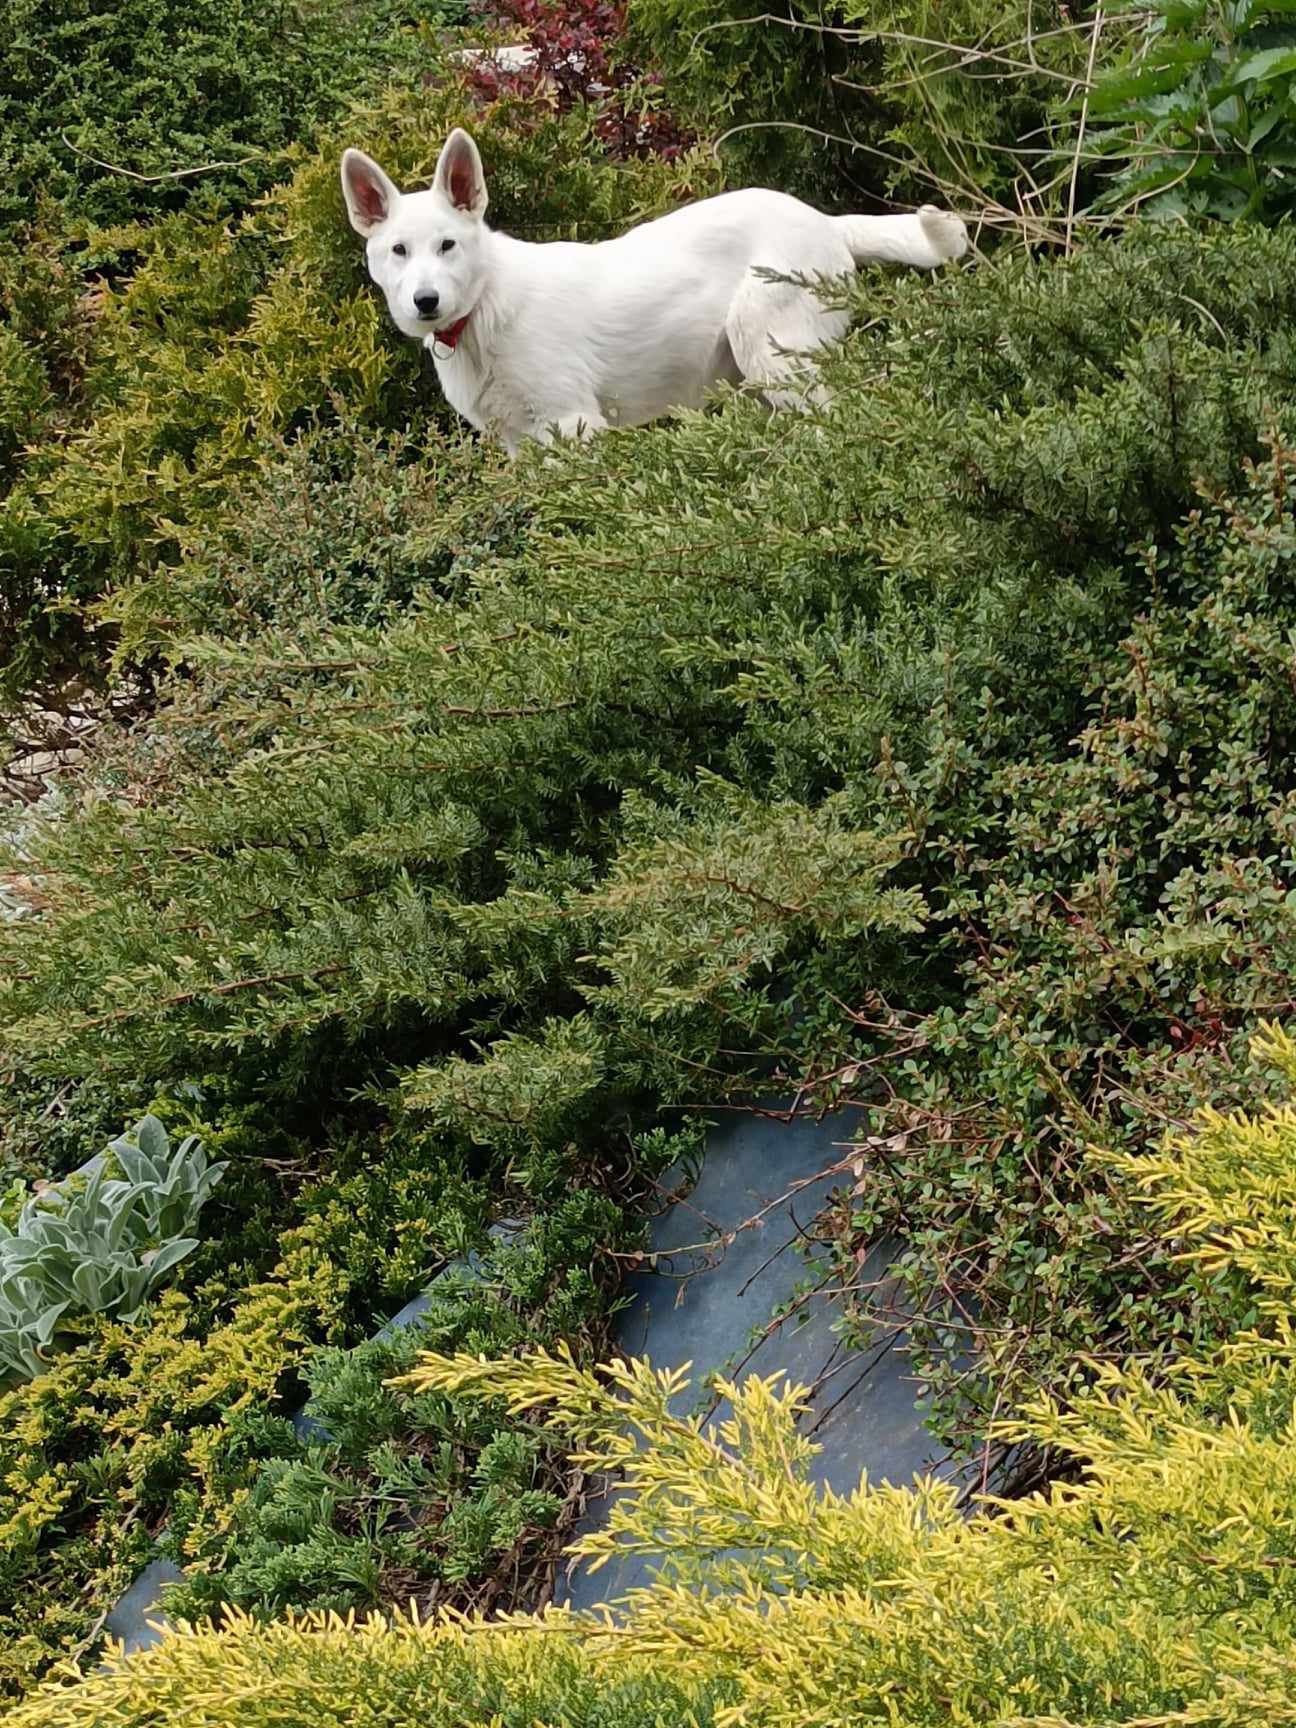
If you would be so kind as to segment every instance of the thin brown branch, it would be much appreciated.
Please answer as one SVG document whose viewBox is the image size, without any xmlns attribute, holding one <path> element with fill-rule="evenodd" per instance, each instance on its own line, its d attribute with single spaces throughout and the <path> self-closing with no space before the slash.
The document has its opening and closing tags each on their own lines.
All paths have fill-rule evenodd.
<svg viewBox="0 0 1296 1728">
<path fill-rule="evenodd" d="M 161 1008 L 187 1005 L 205 996 L 223 996 L 262 986 L 318 979 L 351 970 L 345 963 L 335 963 L 320 968 L 269 974 L 233 980 L 217 985 L 206 985 L 158 999 L 153 1006 Z M 140 1007 L 119 1010 L 78 1023 L 74 1030 L 84 1031 L 141 1017 L 145 1010 Z"/>
<path fill-rule="evenodd" d="M 225 161 L 211 162 L 189 168 L 167 171 L 159 174 L 147 175 L 94 156 L 73 143 L 68 137 L 66 131 L 60 131 L 60 137 L 65 146 L 76 155 L 107 171 L 143 184 L 158 184 L 241 166 L 264 157 L 265 152 L 254 152 L 242 158 Z"/>
</svg>

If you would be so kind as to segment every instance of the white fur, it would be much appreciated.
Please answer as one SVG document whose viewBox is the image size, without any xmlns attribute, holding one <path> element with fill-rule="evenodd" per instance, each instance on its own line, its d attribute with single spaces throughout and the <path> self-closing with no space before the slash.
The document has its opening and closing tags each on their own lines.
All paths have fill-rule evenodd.
<svg viewBox="0 0 1296 1728">
<path fill-rule="evenodd" d="M 846 333 L 846 313 L 825 308 L 809 284 L 841 278 L 860 263 L 882 261 L 930 269 L 967 251 L 967 231 L 958 216 L 929 206 L 912 215 L 831 217 L 777 191 L 745 190 L 712 197 L 598 244 L 525 243 L 485 227 L 487 193 L 478 148 L 457 128 L 443 148 L 431 189 L 402 194 L 371 158 L 349 149 L 342 159 L 343 188 L 352 225 L 365 237 L 368 267 L 398 327 L 430 348 L 445 395 L 464 417 L 515 453 L 522 440 L 584 435 L 607 426 L 642 424 L 677 408 L 698 407 L 715 383 L 749 381 L 775 403 L 795 405 L 820 395 L 807 354 Z M 436 337 L 466 314 L 469 319 L 452 352 Z"/>
</svg>

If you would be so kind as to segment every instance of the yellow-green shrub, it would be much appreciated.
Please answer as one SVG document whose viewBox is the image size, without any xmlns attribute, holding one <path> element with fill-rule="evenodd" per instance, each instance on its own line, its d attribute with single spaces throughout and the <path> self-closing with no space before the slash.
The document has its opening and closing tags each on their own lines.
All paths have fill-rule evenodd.
<svg viewBox="0 0 1296 1728">
<path fill-rule="evenodd" d="M 169 1522 L 186 1557 L 218 1547 L 256 1469 L 258 1430 L 297 1398 L 297 1375 L 314 1345 L 354 1343 L 370 1329 L 372 1308 L 386 1311 L 419 1287 L 442 1256 L 439 1235 L 454 1230 L 459 1205 L 472 1212 L 472 1194 L 437 1167 L 419 1168 L 417 1149 L 402 1159 L 389 1145 L 382 1180 L 347 1179 L 341 1170 L 298 1200 L 304 1221 L 279 1236 L 280 1258 L 258 1275 L 239 1259 L 247 1243 L 238 1233 L 204 1244 L 193 1258 L 189 1290 L 171 1290 L 129 1325 L 100 1314 L 76 1320 L 78 1338 L 40 1376 L 0 1393 L 0 1699 L 27 1688 L 69 1649 L 90 1647 L 97 1617 L 152 1555 L 154 1531 Z M 275 1223 L 274 1214 L 245 1223 L 250 1238 Z M 230 1151 L 245 1168 L 249 1147 L 235 1133 Z M 247 1182 L 242 1167 L 229 1180 Z"/>
<path fill-rule="evenodd" d="M 207 1521 L 229 1514 L 229 1496 L 210 1493 L 212 1449 L 229 1418 L 253 1403 L 272 1404 L 279 1384 L 314 1339 L 338 1334 L 338 1311 L 343 1295 L 337 1270 L 317 1254 L 307 1254 L 247 1294 L 226 1323 L 203 1338 L 190 1301 L 179 1292 L 167 1292 L 144 1323 L 129 1326 L 99 1315 L 86 1325 L 86 1341 L 57 1360 L 46 1374 L 0 1394 L 0 1597 L 5 1604 L 0 1662 L 0 1696 L 32 1683 L 58 1653 L 83 1641 L 94 1625 L 95 1609 L 124 1589 L 151 1553 L 150 1526 L 179 1484 L 195 1485 L 207 1508 Z"/>
<path fill-rule="evenodd" d="M 103 1728 L 184 1721 L 185 1728 L 301 1728 L 393 1728 L 397 1723 L 426 1728 L 707 1728 L 714 1718 L 712 1688 L 687 1681 L 680 1686 L 650 1661 L 625 1662 L 612 1678 L 592 1668 L 576 1642 L 496 1629 L 485 1636 L 464 1621 L 421 1624 L 415 1618 L 357 1624 L 331 1615 L 266 1625 L 236 1614 L 227 1634 L 208 1630 L 167 1642 L 164 1651 L 145 1652 L 126 1669 L 101 1673 L 90 1693 L 66 1690 L 29 1701 L 9 1715 L 11 1728 L 34 1724 Z"/>
<path fill-rule="evenodd" d="M 951 1484 L 871 1487 L 841 1497 L 806 1481 L 808 1446 L 792 1426 L 804 1394 L 757 1378 L 722 1386 L 732 1413 L 711 1431 L 674 1413 L 682 1376 L 620 1362 L 598 1375 L 544 1353 L 506 1362 L 428 1355 L 410 1380 L 419 1389 L 493 1396 L 580 1434 L 588 1470 L 624 1469 L 627 1485 L 606 1528 L 576 1548 L 597 1561 L 623 1548 L 667 1556 L 662 1577 L 627 1600 L 620 1621 L 563 1613 L 499 1624 L 298 1622 L 267 1627 L 236 1619 L 222 1632 L 181 1630 L 153 1651 L 28 1700 L 9 1718 L 14 1728 L 142 1728 L 181 1711 L 189 1725 L 253 1728 L 302 1720 L 408 1728 L 446 1721 L 629 1722 L 638 1719 L 625 1697 L 651 1673 L 658 1723 L 692 1723 L 709 1699 L 720 1723 L 792 1728 L 860 1723 L 1061 1728 L 1082 1724 L 1240 1728 L 1296 1722 L 1296 1335 L 1288 1314 L 1296 1281 L 1296 1109 L 1268 1106 L 1252 1119 L 1211 1114 L 1130 1171 L 1181 1250 L 1237 1277 L 1237 1331 L 1221 1348 L 1155 1385 L 1136 1363 L 1094 1365 L 1093 1388 L 1065 1411 L 1042 1399 L 1004 1426 L 1004 1436 L 1042 1442 L 1074 1456 L 1078 1480 L 1016 1503 L 991 1502 L 964 1518 Z M 1260 1044 L 1264 1061 L 1296 1079 L 1296 1042 L 1275 1029 Z"/>
</svg>

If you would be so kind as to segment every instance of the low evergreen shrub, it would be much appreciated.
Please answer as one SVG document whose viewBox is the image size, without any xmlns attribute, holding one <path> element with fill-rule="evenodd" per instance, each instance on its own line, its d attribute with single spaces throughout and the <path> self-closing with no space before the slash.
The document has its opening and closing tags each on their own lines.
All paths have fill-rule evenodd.
<svg viewBox="0 0 1296 1728">
<path fill-rule="evenodd" d="M 0 56 L 0 226 L 23 226 L 39 205 L 62 204 L 69 219 L 85 225 L 132 221 L 146 212 L 174 209 L 191 199 L 222 208 L 243 206 L 280 177 L 282 155 L 354 101 L 421 66 L 435 49 L 429 35 L 435 27 L 463 20 L 464 0 L 368 0 L 345 6 L 326 0 L 266 9 L 237 0 L 129 0 L 103 9 L 83 0 L 11 0 Z"/>
<path fill-rule="evenodd" d="M 222 1630 L 182 1628 L 137 1657 L 47 1688 L 12 1712 L 13 1728 L 141 1728 L 179 1710 L 198 1728 L 297 1720 L 421 1728 L 428 1722 L 636 1723 L 647 1699 L 654 1724 L 767 1728 L 887 1721 L 941 1728 L 957 1722 L 1021 1728 L 1140 1728 L 1186 1722 L 1240 1728 L 1292 1722 L 1296 1542 L 1292 1304 L 1296 1271 L 1296 1115 L 1253 1082 L 1261 1105 L 1252 1116 L 1205 1112 L 1149 1155 L 1095 1153 L 1099 1167 L 1125 1167 L 1151 1230 L 1172 1235 L 1178 1256 L 1222 1278 L 1230 1290 L 1222 1332 L 1166 1379 L 1139 1359 L 1093 1362 L 1093 1387 L 1065 1409 L 1039 1394 L 1004 1423 L 1004 1433 L 1065 1451 L 1082 1475 L 1074 1484 L 962 1515 L 953 1485 L 869 1486 L 842 1497 L 807 1482 L 808 1443 L 793 1426 L 804 1392 L 754 1376 L 726 1392 L 730 1413 L 711 1430 L 675 1413 L 682 1376 L 623 1361 L 590 1372 L 559 1352 L 486 1363 L 473 1355 L 429 1355 L 405 1382 L 416 1394 L 504 1399 L 515 1415 L 577 1434 L 584 1467 L 626 1471 L 608 1526 L 576 1545 L 588 1561 L 627 1551 L 661 1557 L 662 1575 L 626 1601 L 620 1619 L 555 1612 L 493 1624 L 476 1619 L 312 1620 L 263 1626 L 236 1616 Z M 1296 1043 L 1272 1029 L 1259 1052 L 1263 1067 L 1296 1082 Z"/>
<path fill-rule="evenodd" d="M 512 1639 L 497 1630 L 484 1639 L 471 1624 L 430 1638 L 425 1630 L 405 1622 L 390 1633 L 379 1618 L 355 1624 L 336 1616 L 308 1617 L 311 1638 L 295 1622 L 260 1623 L 251 1617 L 236 1616 L 237 1642 L 206 1629 L 178 1650 L 168 1643 L 167 1665 L 151 1684 L 158 1711 L 186 1711 L 195 1728 L 230 1728 L 232 1710 L 246 1714 L 248 1724 L 310 1721 L 331 1728 L 452 1728 L 483 1721 L 502 1728 L 645 1728 L 711 1728 L 726 1693 L 709 1685 L 675 1684 L 650 1663 L 630 1662 L 610 1679 L 592 1671 L 580 1651 L 555 1638 L 540 1643 L 524 1634 Z M 69 1692 L 63 1702 L 74 1712 L 84 1705 L 108 1728 L 125 1728 L 143 1720 L 136 1711 L 149 1708 L 131 1691 L 78 1697 Z M 58 1715 L 59 1704 L 42 1699 L 14 1721 L 55 1724 L 86 1719 Z"/>
<path fill-rule="evenodd" d="M 509 1419 L 502 1406 L 411 1394 L 386 1383 L 410 1369 L 427 1344 L 494 1356 L 536 1344 L 565 1345 L 591 1357 L 604 1342 L 608 1295 L 615 1289 L 613 1250 L 631 1248 L 639 1239 L 616 1206 L 591 1190 L 577 1190 L 545 1208 L 514 1238 L 492 1243 L 472 1271 L 453 1269 L 436 1282 L 427 1308 L 408 1329 L 349 1349 L 335 1346 L 317 1351 L 302 1365 L 311 1427 L 303 1434 L 255 1409 L 229 1422 L 210 1458 L 209 1478 L 176 1496 L 166 1546 L 191 1569 L 188 1583 L 168 1594 L 168 1612 L 186 1619 L 210 1618 L 231 1605 L 265 1616 L 287 1609 L 369 1610 L 410 1604 L 486 1608 L 494 1604 L 535 1605 L 552 1589 L 554 1566 L 579 1498 L 570 1492 L 564 1436 Z"/>
</svg>

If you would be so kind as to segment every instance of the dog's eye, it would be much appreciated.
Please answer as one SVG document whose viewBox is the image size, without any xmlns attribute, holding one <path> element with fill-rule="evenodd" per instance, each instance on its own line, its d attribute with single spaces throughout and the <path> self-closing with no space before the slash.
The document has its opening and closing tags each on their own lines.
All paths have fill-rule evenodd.
<svg viewBox="0 0 1296 1728">
<path fill-rule="evenodd" d="M 407 256 L 407 246 L 403 243 L 397 243 L 392 246 L 392 252 L 394 256 L 403 258 Z"/>
<path fill-rule="evenodd" d="M 441 254 L 447 253 L 454 249 L 455 243 L 453 239 L 448 238 L 443 240 L 439 248 Z"/>
</svg>

